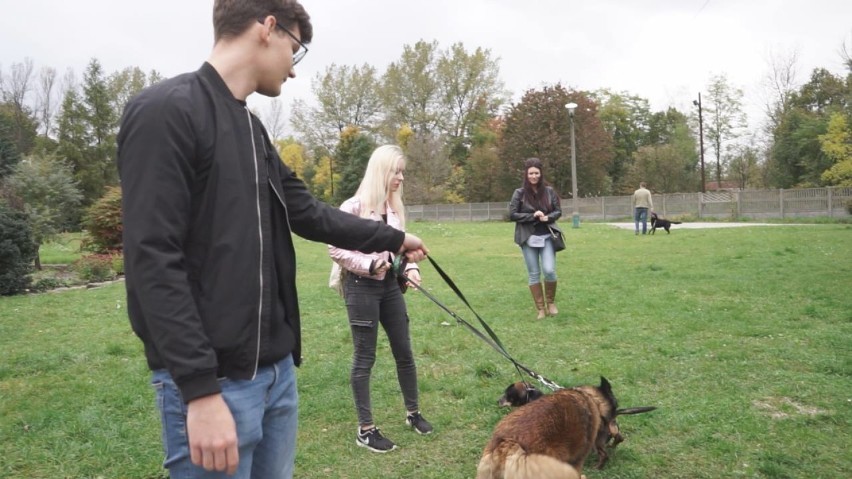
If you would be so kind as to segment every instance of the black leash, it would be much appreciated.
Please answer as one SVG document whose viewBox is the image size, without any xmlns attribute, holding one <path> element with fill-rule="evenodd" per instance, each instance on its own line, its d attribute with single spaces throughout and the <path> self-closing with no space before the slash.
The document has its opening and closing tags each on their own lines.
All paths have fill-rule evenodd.
<svg viewBox="0 0 852 479">
<path fill-rule="evenodd" d="M 508 352 L 492 329 L 474 309 L 454 282 L 443 270 L 431 256 L 427 256 L 428 260 L 446 283 L 472 312 L 488 335 L 488 337 L 474 326 L 462 318 L 448 307 L 442 303 L 429 292 L 412 281 L 408 281 L 408 285 L 419 291 L 473 333 L 511 362 L 518 371 L 519 375 L 523 376 L 521 371 L 525 372 L 553 391 L 563 388 L 551 380 L 525 366 L 513 358 Z M 399 255 L 395 258 L 393 266 L 397 274 L 407 280 L 408 278 L 404 273 L 405 264 L 404 255 Z"/>
</svg>

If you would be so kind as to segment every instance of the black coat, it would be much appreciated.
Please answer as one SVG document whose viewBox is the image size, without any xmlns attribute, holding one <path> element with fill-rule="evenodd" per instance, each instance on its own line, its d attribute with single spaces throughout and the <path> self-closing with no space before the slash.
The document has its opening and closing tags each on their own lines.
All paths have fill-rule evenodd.
<svg viewBox="0 0 852 479">
<path fill-rule="evenodd" d="M 523 201 L 524 193 L 524 188 L 518 188 L 514 192 L 509 205 L 509 219 L 515 222 L 514 242 L 520 246 L 523 245 L 534 232 L 535 226 L 539 221 L 534 216 L 535 211 L 539 209 Z M 549 186 L 545 189 L 551 208 L 549 211 L 544 211 L 549 219 L 547 224 L 557 231 L 562 231 L 556 222 L 561 216 L 562 212 L 559 198 L 554 190 Z"/>
<path fill-rule="evenodd" d="M 301 353 L 300 321 L 296 287 L 296 261 L 291 232 L 310 240 L 368 252 L 400 249 L 405 234 L 383 224 L 344 213 L 315 199 L 303 183 L 281 162 L 258 119 L 233 95 L 214 68 L 206 63 L 198 70 L 162 82 L 140 93 L 125 108 L 118 139 L 118 165 L 121 178 L 125 267 L 128 311 L 133 330 L 142 339 L 150 369 L 167 368 L 180 389 L 185 401 L 220 391 L 217 378 L 251 379 L 260 364 L 292 355 L 298 365 Z"/>
</svg>

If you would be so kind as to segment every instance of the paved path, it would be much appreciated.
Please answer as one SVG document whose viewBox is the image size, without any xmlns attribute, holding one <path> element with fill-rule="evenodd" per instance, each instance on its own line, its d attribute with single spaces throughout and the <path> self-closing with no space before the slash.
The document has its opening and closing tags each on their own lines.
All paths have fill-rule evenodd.
<svg viewBox="0 0 852 479">
<path fill-rule="evenodd" d="M 725 228 L 756 226 L 804 226 L 801 224 L 764 223 L 753 223 L 749 222 L 745 223 L 719 222 L 683 222 L 685 223 L 673 225 L 672 228 L 685 229 Z M 628 223 L 607 223 L 605 224 L 623 229 L 634 230 L 634 223 Z M 648 225 L 650 231 L 650 222 L 649 220 Z"/>
</svg>

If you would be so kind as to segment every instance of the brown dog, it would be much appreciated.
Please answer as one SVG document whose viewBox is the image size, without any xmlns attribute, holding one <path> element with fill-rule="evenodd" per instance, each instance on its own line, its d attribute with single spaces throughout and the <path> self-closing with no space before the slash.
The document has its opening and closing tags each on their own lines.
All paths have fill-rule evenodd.
<svg viewBox="0 0 852 479">
<path fill-rule="evenodd" d="M 594 447 L 598 457 L 597 468 L 602 468 L 608 458 L 606 446 L 612 440 L 614 446 L 623 440 L 615 419 L 618 414 L 635 414 L 656 408 L 634 408 L 619 410 L 609 382 L 601 376 L 601 384 L 597 386 L 584 386 L 560 390 L 531 402 L 513 411 L 498 423 L 478 465 L 476 479 L 581 479 L 585 460 Z"/>
</svg>

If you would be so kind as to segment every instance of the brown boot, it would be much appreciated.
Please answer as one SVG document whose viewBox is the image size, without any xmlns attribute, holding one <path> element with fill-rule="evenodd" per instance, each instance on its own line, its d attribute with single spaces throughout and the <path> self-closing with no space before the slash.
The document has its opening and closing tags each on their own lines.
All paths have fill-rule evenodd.
<svg viewBox="0 0 852 479">
<path fill-rule="evenodd" d="M 544 296 L 541 283 L 535 283 L 537 284 L 530 285 L 529 288 L 532 295 L 538 312 L 537 319 L 544 319 L 546 315 L 545 307 L 545 303 Z"/>
<path fill-rule="evenodd" d="M 558 314 L 558 310 L 555 304 L 555 297 L 557 286 L 557 281 L 551 282 L 544 282 L 545 290 L 545 294 L 547 305 L 549 315 L 554 316 Z"/>
</svg>

